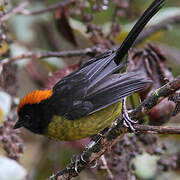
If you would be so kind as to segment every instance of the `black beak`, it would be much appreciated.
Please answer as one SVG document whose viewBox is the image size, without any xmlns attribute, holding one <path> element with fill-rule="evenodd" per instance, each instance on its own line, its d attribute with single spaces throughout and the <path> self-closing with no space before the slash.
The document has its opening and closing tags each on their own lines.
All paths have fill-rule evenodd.
<svg viewBox="0 0 180 180">
<path fill-rule="evenodd" d="M 13 129 L 16 129 L 22 127 L 24 123 L 22 120 L 18 120 L 14 126 Z"/>
</svg>

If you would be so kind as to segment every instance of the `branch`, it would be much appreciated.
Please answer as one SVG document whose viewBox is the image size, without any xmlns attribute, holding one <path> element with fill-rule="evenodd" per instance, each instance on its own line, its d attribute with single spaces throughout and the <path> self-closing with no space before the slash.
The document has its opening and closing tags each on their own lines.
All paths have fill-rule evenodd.
<svg viewBox="0 0 180 180">
<path fill-rule="evenodd" d="M 133 47 L 137 45 L 138 44 L 142 43 L 142 41 L 143 41 L 154 34 L 154 33 L 159 32 L 159 31 L 168 29 L 171 25 L 178 24 L 180 24 L 180 15 L 175 15 L 177 16 L 173 16 L 169 18 L 167 18 L 156 24 L 145 28 L 139 35 L 133 45 Z M 116 45 L 115 44 L 114 49 L 118 49 L 119 45 Z"/>
<path fill-rule="evenodd" d="M 92 140 L 86 148 L 79 156 L 79 161 L 75 161 L 70 163 L 66 168 L 61 171 L 60 170 L 57 174 L 50 177 L 49 180 L 68 180 L 78 175 L 77 171 L 80 172 L 84 169 L 90 166 L 99 159 L 101 155 L 102 155 L 109 150 L 116 141 L 126 133 L 130 131 L 123 124 L 123 119 L 121 115 L 118 119 L 116 119 L 114 124 L 111 129 L 109 129 L 106 134 L 102 136 L 98 135 L 97 136 L 96 140 Z M 146 113 L 159 102 L 164 98 L 170 96 L 172 96 L 176 91 L 180 89 L 180 76 L 177 77 L 177 78 L 158 89 L 154 91 L 151 95 L 134 110 L 130 113 L 130 117 L 133 119 L 138 117 L 143 113 L 141 112 Z M 157 133 L 179 134 L 180 132 L 180 128 L 170 127 L 158 127 L 154 126 L 138 125 L 133 125 L 135 129 L 140 132 Z"/>
<path fill-rule="evenodd" d="M 36 59 L 52 57 L 68 57 L 81 56 L 90 54 L 94 52 L 95 50 L 96 49 L 87 48 L 86 49 L 78 50 L 73 50 L 57 52 L 46 51 L 40 52 L 30 52 L 24 53 L 20 55 L 12 57 L 7 58 L 2 60 L 1 62 L 0 60 L 0 75 L 1 73 L 4 65 L 7 64 L 14 62 L 21 59 L 29 58 Z"/>
<path fill-rule="evenodd" d="M 20 4 L 16 7 L 11 10 L 4 15 L 5 16 L 0 17 L 0 22 L 4 21 L 8 19 L 12 16 L 23 11 L 26 7 L 30 5 L 30 2 L 26 1 L 27 2 L 24 2 Z"/>
<path fill-rule="evenodd" d="M 145 29 L 139 36 L 135 42 L 135 44 L 139 44 L 140 43 L 145 39 L 157 32 L 161 30 L 165 30 L 169 28 L 170 26 L 171 25 L 176 24 L 180 24 L 180 15 L 175 15 L 177 16 L 173 16 L 169 18 L 167 18 L 156 24 L 146 28 Z"/>
<path fill-rule="evenodd" d="M 158 126 L 142 125 L 136 124 L 133 126 L 136 130 L 136 131 L 140 132 L 151 133 L 166 134 L 180 134 L 180 127 L 166 127 Z"/>
<path fill-rule="evenodd" d="M 173 81 L 166 84 L 160 88 L 155 90 L 151 95 L 140 104 L 137 108 L 133 110 L 130 114 L 131 117 L 136 118 L 140 117 L 143 114 L 141 113 L 145 114 L 149 112 L 153 107 L 166 97 L 171 96 L 178 90 L 180 89 L 180 76 L 179 76 L 173 80 Z"/>
<path fill-rule="evenodd" d="M 11 10 L 4 15 L 5 16 L 0 17 L 0 22 L 8 20 L 10 17 L 16 14 L 31 15 L 36 15 L 47 12 L 52 11 L 59 8 L 64 7 L 77 1 L 75 0 L 68 0 L 64 1 L 61 1 L 55 4 L 49 6 L 49 7 L 39 10 L 30 12 L 27 10 L 24 9 L 31 4 L 30 1 L 27 1 L 20 4 L 16 7 Z"/>
<path fill-rule="evenodd" d="M 29 12 L 31 11 L 23 11 L 19 12 L 19 14 L 28 15 L 36 15 L 52 11 L 62 7 L 64 7 L 77 1 L 78 0 L 64 0 L 66 1 L 61 1 L 52 5 L 51 5 L 46 8 L 40 10 Z"/>
</svg>

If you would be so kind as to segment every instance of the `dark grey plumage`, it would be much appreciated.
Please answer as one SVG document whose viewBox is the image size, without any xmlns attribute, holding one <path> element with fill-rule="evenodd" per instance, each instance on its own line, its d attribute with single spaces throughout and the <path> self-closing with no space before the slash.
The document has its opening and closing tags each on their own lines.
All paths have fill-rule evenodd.
<svg viewBox="0 0 180 180">
<path fill-rule="evenodd" d="M 141 31 L 151 18 L 156 14 L 163 4 L 164 0 L 155 0 L 144 13 L 137 22 L 126 38 L 121 45 L 116 51 L 108 51 L 101 55 L 91 59 L 80 68 L 71 74 L 61 80 L 55 85 L 53 89 L 54 93 L 47 105 L 52 109 L 53 113 L 58 115 L 65 116 L 70 119 L 75 119 L 92 113 L 102 109 L 121 100 L 125 97 L 130 95 L 135 92 L 145 88 L 150 81 L 143 79 L 140 72 L 138 73 L 133 72 L 125 74 L 118 74 L 126 64 L 126 61 L 122 62 L 123 57 L 126 55 L 130 47 L 131 47 Z"/>
</svg>

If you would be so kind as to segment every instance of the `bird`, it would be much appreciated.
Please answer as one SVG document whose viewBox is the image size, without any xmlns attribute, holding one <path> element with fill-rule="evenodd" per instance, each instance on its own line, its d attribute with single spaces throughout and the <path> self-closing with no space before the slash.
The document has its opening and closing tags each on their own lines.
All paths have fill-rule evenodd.
<svg viewBox="0 0 180 180">
<path fill-rule="evenodd" d="M 36 90 L 29 93 L 21 99 L 17 109 L 17 113 L 19 118 L 15 124 L 13 129 L 23 127 L 34 133 L 46 136 L 51 139 L 69 141 L 81 139 L 88 137 L 91 137 L 107 128 L 111 127 L 114 121 L 122 112 L 122 101 L 128 96 L 147 87 L 152 81 L 143 78 L 141 72 L 122 72 L 127 63 L 128 59 L 124 60 L 128 51 L 133 45 L 138 36 L 145 26 L 150 20 L 160 9 L 164 4 L 164 0 L 154 0 L 141 16 L 118 49 L 114 50 L 109 50 L 89 60 L 73 72 L 56 83 L 53 88 L 44 90 Z M 130 127 L 133 121 L 128 118 L 124 118 L 124 124 Z"/>
</svg>

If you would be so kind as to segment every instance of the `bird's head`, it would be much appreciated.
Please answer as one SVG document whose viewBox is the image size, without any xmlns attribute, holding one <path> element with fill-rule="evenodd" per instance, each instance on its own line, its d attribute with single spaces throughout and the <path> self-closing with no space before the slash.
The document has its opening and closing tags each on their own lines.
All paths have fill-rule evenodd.
<svg viewBox="0 0 180 180">
<path fill-rule="evenodd" d="M 21 100 L 18 106 L 17 111 L 19 119 L 18 120 L 14 126 L 14 129 L 21 128 L 19 127 L 24 127 L 31 131 L 35 133 L 41 134 L 44 132 L 42 132 L 44 128 L 45 122 L 43 122 L 44 116 L 44 107 L 43 109 L 44 102 L 52 96 L 53 90 L 51 89 L 49 90 L 37 90 L 29 93 L 24 97 Z"/>
</svg>

